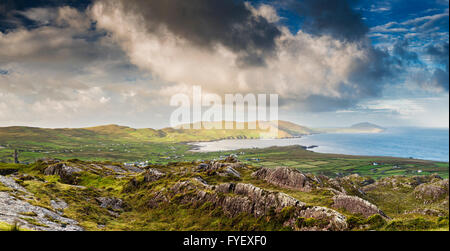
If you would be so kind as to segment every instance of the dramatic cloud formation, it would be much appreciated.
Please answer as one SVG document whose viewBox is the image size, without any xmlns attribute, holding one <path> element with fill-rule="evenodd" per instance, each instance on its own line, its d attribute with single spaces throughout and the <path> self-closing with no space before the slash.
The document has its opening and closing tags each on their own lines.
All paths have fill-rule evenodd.
<svg viewBox="0 0 450 251">
<path fill-rule="evenodd" d="M 284 103 L 297 102 L 304 110 L 332 110 L 351 105 L 359 99 L 378 95 L 383 84 L 383 80 L 391 71 L 389 59 L 386 54 L 373 48 L 366 38 L 362 37 L 358 40 L 353 36 L 351 41 L 345 41 L 327 34 L 311 34 L 301 30 L 293 35 L 285 26 L 276 26 L 272 23 L 275 10 L 263 5 L 261 10 L 248 4 L 239 4 L 232 1 L 216 1 L 211 5 L 200 5 L 201 1 L 194 1 L 192 6 L 186 6 L 175 1 L 167 1 L 157 4 L 152 1 L 98 1 L 91 9 L 93 19 L 97 21 L 97 27 L 107 30 L 127 53 L 132 63 L 150 71 L 164 81 L 181 85 L 201 85 L 209 91 L 221 94 L 234 90 L 240 92 L 272 92 L 281 94 Z M 265 65 L 241 67 L 242 52 L 249 53 L 260 51 Z M 337 22 L 329 29 L 325 27 L 326 32 L 343 28 L 348 20 L 341 24 Z M 216 4 L 221 7 L 220 21 L 215 19 L 218 14 L 208 10 L 217 8 Z M 264 12 L 272 15 L 271 21 L 259 14 Z M 341 15 L 345 16 L 350 9 L 344 5 Z M 180 17 L 189 17 L 196 16 L 188 22 Z M 313 8 L 320 8 L 324 6 L 311 4 Z M 154 11 L 163 14 L 152 14 L 152 7 Z M 267 42 L 256 42 L 262 39 Z M 164 8 L 172 10 L 166 12 Z M 311 101 L 313 105 L 307 105 Z"/>
<path fill-rule="evenodd" d="M 31 1 L 7 1 L 0 2 L 0 125 L 22 125 L 73 126 L 112 123 L 140 126 L 168 126 L 169 98 L 177 92 L 190 93 L 193 85 L 200 85 L 206 93 L 276 93 L 280 95 L 281 110 L 287 114 L 313 114 L 308 118 L 313 118 L 319 112 L 328 116 L 337 111 L 341 114 L 369 113 L 382 114 L 373 105 L 361 110 L 361 104 L 380 99 L 387 94 L 396 95 L 401 98 L 417 95 L 447 95 L 443 102 L 448 99 L 448 34 L 445 28 L 448 9 L 439 8 L 420 15 L 403 15 L 406 19 L 368 25 L 364 10 L 385 15 L 398 7 L 394 4 L 371 3 L 362 7 L 364 1 L 300 0 L 265 1 L 217 0 L 160 0 Z M 392 106 L 386 106 L 385 115 L 396 114 Z M 149 123 L 148 116 L 155 119 Z"/>
<path fill-rule="evenodd" d="M 439 66 L 434 70 L 431 82 L 432 82 L 432 85 L 442 87 L 444 90 L 449 91 L 449 43 L 447 42 L 437 46 L 430 45 L 427 49 L 427 54 L 431 56 L 432 60 Z"/>
<path fill-rule="evenodd" d="M 167 0 L 165 1 L 153 0 L 144 1 L 134 0 L 128 1 L 121 1 L 122 9 L 126 15 L 140 15 L 144 19 L 143 24 L 149 33 L 155 33 L 162 28 L 166 28 L 169 32 L 190 42 L 194 45 L 214 50 L 216 44 L 218 43 L 237 53 L 241 58 L 244 63 L 255 64 L 259 64 L 263 63 L 263 57 L 274 50 L 275 44 L 275 40 L 281 33 L 277 27 L 261 16 L 252 15 L 251 11 L 245 6 L 244 2 L 240 1 L 232 0 L 225 1 L 221 0 L 216 1 L 204 0 Z"/>
<path fill-rule="evenodd" d="M 297 11 L 300 16 L 304 19 L 302 29 L 306 32 L 318 35 L 330 35 L 333 37 L 343 40 L 355 41 L 363 39 L 369 30 L 367 26 L 363 22 L 361 14 L 355 12 L 350 3 L 355 1 L 341 1 L 319 0 L 304 0 L 298 1 L 292 0 L 288 0 L 287 8 L 292 8 Z"/>
</svg>

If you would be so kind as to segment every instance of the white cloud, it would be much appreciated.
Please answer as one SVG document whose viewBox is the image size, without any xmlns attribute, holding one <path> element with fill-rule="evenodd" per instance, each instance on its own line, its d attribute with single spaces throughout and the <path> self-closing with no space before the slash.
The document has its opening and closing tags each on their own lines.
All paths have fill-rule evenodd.
<svg viewBox="0 0 450 251">
<path fill-rule="evenodd" d="M 411 98 L 385 99 L 370 101 L 361 105 L 362 109 L 368 109 L 364 112 L 370 113 L 377 112 L 381 113 L 380 120 L 386 119 L 387 116 L 389 121 L 396 121 L 401 124 L 409 126 L 440 127 L 448 127 L 449 123 L 449 110 L 448 106 L 449 102 L 449 95 L 445 95 L 429 98 L 431 97 L 421 98 L 423 97 Z"/>
<path fill-rule="evenodd" d="M 246 7 L 251 11 L 253 15 L 258 16 L 260 16 L 264 18 L 269 22 L 274 23 L 278 22 L 280 19 L 276 11 L 272 6 L 265 4 L 261 4 L 256 8 L 253 6 L 248 2 L 246 2 Z"/>
<path fill-rule="evenodd" d="M 327 97 L 337 102 L 326 104 L 342 111 L 338 114 L 357 114 L 351 116 L 362 116 L 357 110 L 342 110 L 338 102 L 369 96 L 364 89 L 371 85 L 362 81 L 357 83 L 351 76 L 362 65 L 368 64 L 372 60 L 369 41 L 344 43 L 329 36 L 314 36 L 301 31 L 293 35 L 286 27 L 278 26 L 282 33 L 277 39 L 274 55 L 267 57 L 264 66 L 244 66 L 239 63 L 239 53 L 217 43 L 211 48 L 203 48 L 175 35 L 163 27 L 154 27 L 150 33 L 139 16 L 125 13 L 114 5 L 115 1 L 98 1 L 88 13 L 82 13 L 70 7 L 54 9 L 34 9 L 21 13 L 43 25 L 32 29 L 19 28 L 0 35 L 0 116 L 0 126 L 13 125 L 78 127 L 99 124 L 116 123 L 138 127 L 147 126 L 168 126 L 168 115 L 173 108 L 169 107 L 169 97 L 176 93 L 190 94 L 193 85 L 202 85 L 204 93 L 277 93 L 290 103 L 284 102 L 283 112 L 299 114 L 302 106 L 313 96 Z M 414 116 L 408 113 L 408 107 L 425 117 L 430 108 L 413 102 L 398 103 L 392 102 L 372 103 L 365 108 L 373 113 L 400 114 L 407 122 Z M 253 14 L 266 18 L 269 22 L 277 23 L 280 18 L 272 7 L 263 4 L 255 8 L 248 5 Z M 91 21 L 97 22 L 97 32 L 91 29 Z M 314 104 L 328 103 L 324 99 L 319 99 Z M 318 119 L 323 124 L 335 123 Z M 98 35 L 107 30 L 107 36 Z M 373 36 L 385 36 L 383 32 Z M 313 113 L 312 118 L 321 117 Z"/>
<path fill-rule="evenodd" d="M 294 100 L 304 100 L 311 95 L 320 95 L 336 98 L 344 98 L 341 91 L 345 85 L 355 93 L 362 92 L 359 88 L 359 83 L 350 82 L 350 76 L 358 65 L 366 63 L 370 60 L 366 46 L 356 43 L 344 43 L 327 36 L 316 37 L 300 31 L 296 34 L 292 34 L 286 27 L 280 27 L 282 34 L 276 41 L 277 47 L 275 56 L 267 59 L 265 67 L 243 67 L 236 63 L 238 54 L 219 44 L 212 50 L 201 48 L 180 37 L 173 34 L 164 27 L 152 27 L 153 32 L 148 32 L 139 16 L 124 12 L 117 1 L 104 1 L 95 3 L 91 11 L 92 18 L 97 21 L 97 27 L 107 30 L 128 55 L 132 63 L 148 71 L 165 82 L 172 83 L 181 91 L 186 91 L 185 86 L 200 85 L 207 91 L 220 94 L 232 92 L 277 93 L 284 98 Z M 273 16 L 273 12 L 263 6 L 254 12 L 266 16 Z"/>
</svg>

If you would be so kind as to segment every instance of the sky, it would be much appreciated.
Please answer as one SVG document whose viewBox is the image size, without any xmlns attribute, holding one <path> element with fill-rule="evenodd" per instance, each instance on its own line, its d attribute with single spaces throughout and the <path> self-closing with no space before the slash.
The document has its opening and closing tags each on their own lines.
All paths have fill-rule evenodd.
<svg viewBox="0 0 450 251">
<path fill-rule="evenodd" d="M 192 93 L 192 86 L 200 86 L 205 94 L 279 94 L 279 118 L 312 127 L 339 127 L 367 121 L 384 126 L 448 127 L 449 123 L 449 5 L 448 0 L 393 0 L 389 1 L 351 0 L 279 0 L 275 1 L 205 0 L 91 0 L 33 0 L 1 0 L 0 5 L 0 126 L 29 126 L 59 128 L 117 124 L 139 128 L 160 128 L 169 126 L 169 118 L 175 107 L 170 107 L 170 98 L 177 93 Z"/>
</svg>

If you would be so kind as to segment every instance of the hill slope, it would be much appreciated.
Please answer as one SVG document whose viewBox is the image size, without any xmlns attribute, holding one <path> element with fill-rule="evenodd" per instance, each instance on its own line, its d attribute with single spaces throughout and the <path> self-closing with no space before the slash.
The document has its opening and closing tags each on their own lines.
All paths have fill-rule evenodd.
<svg viewBox="0 0 450 251">
<path fill-rule="evenodd" d="M 24 229 L 60 231 L 81 230 L 175 230 L 179 231 L 232 230 L 258 231 L 277 230 L 330 230 L 334 231 L 389 230 L 448 230 L 448 180 L 435 175 L 415 177 L 394 176 L 377 180 L 357 175 L 335 178 L 320 176 L 285 167 L 261 168 L 242 163 L 235 157 L 231 156 L 223 161 L 188 162 L 165 165 L 152 165 L 140 168 L 117 164 L 74 160 L 64 161 L 48 159 L 29 165 L 0 165 L 0 227 L 17 224 Z"/>
<path fill-rule="evenodd" d="M 149 128 L 139 129 L 116 125 L 108 125 L 93 127 L 73 129 L 69 128 L 53 129 L 29 127 L 6 127 L 0 128 L 0 161 L 10 161 L 13 149 L 19 149 L 22 153 L 22 160 L 33 160 L 45 156 L 53 156 L 70 155 L 85 159 L 95 160 L 106 159 L 129 160 L 150 159 L 150 157 L 161 157 L 169 155 L 182 155 L 190 146 L 178 143 L 201 141 L 207 141 L 225 139 L 236 139 L 259 138 L 268 130 L 255 129 L 248 129 L 248 124 L 243 124 L 243 129 L 226 130 L 220 129 L 206 130 L 166 128 L 158 130 Z M 313 130 L 285 121 L 279 121 L 277 138 L 294 137 L 310 134 Z"/>
</svg>

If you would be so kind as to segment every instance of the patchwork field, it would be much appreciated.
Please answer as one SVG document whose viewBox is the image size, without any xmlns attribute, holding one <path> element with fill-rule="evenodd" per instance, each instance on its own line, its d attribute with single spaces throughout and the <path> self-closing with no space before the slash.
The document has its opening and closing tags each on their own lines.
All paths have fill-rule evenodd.
<svg viewBox="0 0 450 251">
<path fill-rule="evenodd" d="M 306 150 L 298 146 L 289 146 L 287 147 L 274 147 L 262 149 L 251 149 L 232 151 L 217 153 L 206 153 L 186 154 L 184 158 L 192 160 L 196 159 L 211 159 L 220 157 L 221 155 L 238 154 L 244 163 L 256 166 L 269 167 L 283 166 L 292 167 L 306 173 L 310 173 L 326 175 L 331 177 L 342 176 L 353 174 L 358 174 L 362 176 L 369 176 L 376 179 L 394 175 L 402 175 L 411 176 L 437 174 L 443 177 L 448 177 L 449 173 L 449 164 L 446 162 L 437 162 L 424 160 L 384 157 L 350 156 L 346 155 L 317 153 Z"/>
<path fill-rule="evenodd" d="M 149 129 L 136 129 L 114 125 L 77 129 L 48 129 L 24 127 L 14 127 L 0 128 L 0 162 L 12 164 L 14 149 L 19 150 L 19 160 L 24 163 L 32 163 L 42 158 L 55 158 L 64 160 L 75 159 L 90 161 L 108 161 L 120 163 L 129 162 L 143 162 L 162 165 L 173 162 L 195 161 L 222 158 L 226 155 L 235 154 L 245 163 L 256 166 L 267 167 L 287 166 L 295 168 L 303 172 L 326 175 L 332 177 L 353 174 L 378 178 L 395 175 L 427 175 L 436 173 L 442 177 L 448 177 L 449 169 L 449 163 L 410 159 L 406 159 L 387 157 L 371 157 L 316 153 L 305 150 L 299 146 L 279 147 L 274 147 L 263 149 L 248 149 L 224 152 L 195 153 L 188 151 L 193 147 L 185 143 L 191 141 L 203 141 L 227 138 L 250 138 L 249 130 L 229 130 L 225 132 L 220 130 L 185 130 L 169 128 L 159 130 Z M 280 122 L 279 126 L 284 134 L 299 135 L 311 133 L 312 130 L 287 122 Z"/>
</svg>

